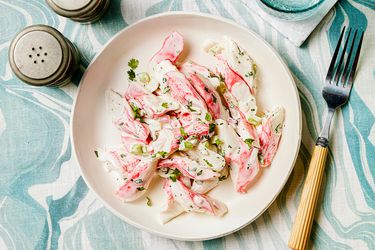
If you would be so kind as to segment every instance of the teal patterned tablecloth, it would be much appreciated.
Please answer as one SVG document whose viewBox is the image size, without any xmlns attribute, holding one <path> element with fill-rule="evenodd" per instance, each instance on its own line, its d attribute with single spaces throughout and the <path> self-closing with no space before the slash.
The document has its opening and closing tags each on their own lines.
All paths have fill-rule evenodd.
<svg viewBox="0 0 375 250">
<path fill-rule="evenodd" d="M 82 25 L 58 16 L 50 10 L 43 0 L 0 0 L 0 249 L 218 249 L 287 249 L 287 243 L 299 200 L 302 185 L 315 139 L 321 127 L 325 106 L 320 92 L 332 52 L 341 29 L 345 25 L 366 29 L 356 82 L 349 103 L 335 115 L 325 178 L 321 202 L 312 231 L 311 244 L 315 249 L 375 249 L 375 116 L 375 0 L 341 0 L 328 14 L 301 48 L 297 48 L 249 9 L 245 0 L 141 0 L 112 0 L 109 12 L 98 22 L 90 25 Z M 79 173 L 79 168 L 73 157 L 69 131 L 69 119 L 79 80 L 79 73 L 71 84 L 62 88 L 37 88 L 26 85 L 13 75 L 7 57 L 10 42 L 17 32 L 28 25 L 42 23 L 55 27 L 78 46 L 82 54 L 82 70 L 86 67 L 103 45 L 120 30 L 136 21 L 148 16 L 172 10 L 182 10 L 209 13 L 231 19 L 261 35 L 279 52 L 292 71 L 299 91 L 303 114 L 303 135 L 301 148 L 294 170 L 281 194 L 266 212 L 254 222 L 240 231 L 220 239 L 202 242 L 186 242 L 164 239 L 139 230 L 125 223 L 110 213 L 87 187 Z"/>
</svg>

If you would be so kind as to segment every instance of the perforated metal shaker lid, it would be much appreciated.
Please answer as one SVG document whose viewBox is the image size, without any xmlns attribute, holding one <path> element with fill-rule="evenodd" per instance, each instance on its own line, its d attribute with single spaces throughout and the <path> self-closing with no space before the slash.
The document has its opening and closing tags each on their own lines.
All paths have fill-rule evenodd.
<svg viewBox="0 0 375 250">
<path fill-rule="evenodd" d="M 12 41 L 9 52 L 9 60 L 12 70 L 20 79 L 29 84 L 39 86 L 51 84 L 58 79 L 61 79 L 67 68 L 71 62 L 71 57 L 69 56 L 70 48 L 64 36 L 60 32 L 53 28 L 45 25 L 34 25 L 28 27 L 19 33 Z"/>
<path fill-rule="evenodd" d="M 102 0 L 46 0 L 47 4 L 58 14 L 62 16 L 69 17 L 79 17 L 88 13 L 92 12 L 97 6 L 100 2 Z"/>
</svg>

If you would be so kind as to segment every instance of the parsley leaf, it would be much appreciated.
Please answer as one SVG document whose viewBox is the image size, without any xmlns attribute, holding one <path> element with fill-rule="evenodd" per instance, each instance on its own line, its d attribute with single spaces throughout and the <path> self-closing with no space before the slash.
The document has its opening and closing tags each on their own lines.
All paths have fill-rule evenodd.
<svg viewBox="0 0 375 250">
<path fill-rule="evenodd" d="M 161 152 L 158 152 L 161 157 L 164 158 L 167 156 L 168 152 L 164 151 L 159 151 Z"/>
<path fill-rule="evenodd" d="M 135 77 L 136 79 L 136 75 L 134 71 L 134 70 L 131 69 L 127 71 L 128 75 L 128 79 L 131 81 L 134 81 Z"/>
<path fill-rule="evenodd" d="M 169 177 L 173 182 L 177 182 L 176 181 L 181 175 L 181 173 L 178 169 L 174 169 L 170 175 Z"/>
<path fill-rule="evenodd" d="M 132 109 L 132 110 L 134 113 L 134 118 L 137 119 L 137 118 L 140 119 L 142 118 L 140 114 L 140 108 L 134 105 L 131 105 Z"/>
<path fill-rule="evenodd" d="M 214 132 L 215 128 L 216 125 L 213 123 L 211 124 L 209 124 L 209 133 L 210 133 Z"/>
<path fill-rule="evenodd" d="M 128 66 L 133 70 L 134 70 L 138 67 L 139 63 L 140 62 L 136 59 L 132 58 L 128 63 Z"/>
<path fill-rule="evenodd" d="M 247 147 L 251 148 L 252 144 L 254 141 L 254 139 L 248 138 L 243 141 L 249 146 Z"/>
<path fill-rule="evenodd" d="M 164 102 L 160 105 L 163 107 L 167 109 L 168 107 L 168 103 L 166 102 Z"/>
</svg>

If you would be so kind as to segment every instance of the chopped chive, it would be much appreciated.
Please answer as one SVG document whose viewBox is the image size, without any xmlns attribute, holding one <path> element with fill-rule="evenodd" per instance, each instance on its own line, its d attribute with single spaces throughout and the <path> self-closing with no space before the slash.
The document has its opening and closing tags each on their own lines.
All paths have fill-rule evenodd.
<svg viewBox="0 0 375 250">
<path fill-rule="evenodd" d="M 186 136 L 187 136 L 189 135 L 185 132 L 183 127 L 180 127 L 180 131 L 181 135 L 185 137 Z"/>
<path fill-rule="evenodd" d="M 185 141 L 184 144 L 185 148 L 190 149 L 194 148 L 193 147 L 193 144 L 191 142 Z"/>
<path fill-rule="evenodd" d="M 280 125 L 279 123 L 275 129 L 275 132 L 278 133 L 279 133 L 279 131 L 281 128 L 282 124 L 280 122 Z"/>
<path fill-rule="evenodd" d="M 205 162 L 209 167 L 213 167 L 213 166 L 210 162 L 205 159 L 203 159 Z"/>
<path fill-rule="evenodd" d="M 205 118 L 206 121 L 211 121 L 212 118 L 210 114 L 208 113 L 206 113 Z"/>
</svg>

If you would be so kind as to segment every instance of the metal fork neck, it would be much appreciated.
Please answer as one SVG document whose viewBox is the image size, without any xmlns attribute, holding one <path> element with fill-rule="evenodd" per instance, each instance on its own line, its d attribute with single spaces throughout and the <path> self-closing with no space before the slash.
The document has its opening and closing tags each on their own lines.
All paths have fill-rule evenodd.
<svg viewBox="0 0 375 250">
<path fill-rule="evenodd" d="M 328 108 L 328 112 L 327 114 L 325 123 L 318 139 L 317 140 L 316 145 L 319 145 L 323 147 L 327 147 L 328 145 L 328 141 L 330 128 L 331 122 L 335 111 L 336 110 L 332 108 Z"/>
</svg>

